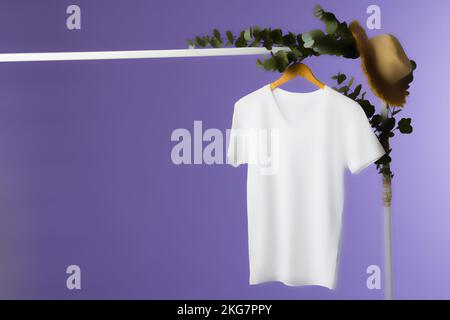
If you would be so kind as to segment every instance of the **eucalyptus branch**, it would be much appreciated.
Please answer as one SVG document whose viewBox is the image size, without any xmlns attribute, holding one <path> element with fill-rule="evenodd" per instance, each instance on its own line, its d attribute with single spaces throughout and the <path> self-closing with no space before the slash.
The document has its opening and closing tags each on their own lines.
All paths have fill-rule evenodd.
<svg viewBox="0 0 450 320">
<path fill-rule="evenodd" d="M 314 12 L 315 16 L 325 24 L 325 32 L 319 29 L 313 30 L 308 32 L 297 34 L 290 32 L 284 32 L 280 29 L 264 28 L 265 29 L 255 26 L 242 31 L 236 36 L 231 31 L 227 31 L 222 34 L 219 30 L 214 29 L 211 35 L 198 36 L 187 42 L 191 48 L 199 47 L 202 48 L 211 47 L 215 48 L 232 46 L 239 47 L 264 47 L 269 50 L 276 46 L 290 47 L 290 51 L 279 51 L 266 59 L 257 61 L 258 65 L 268 71 L 274 71 L 283 72 L 289 65 L 300 62 L 309 56 L 329 55 L 342 56 L 345 58 L 357 59 L 359 55 L 354 38 L 349 30 L 346 22 L 340 22 L 333 13 L 325 12 L 320 6 L 316 6 Z"/>
<path fill-rule="evenodd" d="M 392 178 L 394 175 L 390 167 L 392 159 L 390 155 L 392 150 L 389 146 L 388 140 L 396 135 L 394 131 L 398 129 L 401 134 L 408 134 L 412 133 L 413 129 L 411 125 L 411 118 L 403 118 L 398 121 L 398 124 L 395 116 L 403 109 L 388 107 L 388 115 L 384 119 L 381 114 L 376 112 L 375 106 L 368 100 L 365 97 L 366 92 L 362 92 L 362 85 L 358 84 L 353 89 L 354 78 L 352 77 L 346 84 L 347 75 L 339 73 L 331 78 L 338 84 L 332 89 L 334 89 L 359 103 L 359 104 L 364 111 L 378 139 L 385 149 L 386 154 L 374 163 L 379 173 Z"/>
</svg>

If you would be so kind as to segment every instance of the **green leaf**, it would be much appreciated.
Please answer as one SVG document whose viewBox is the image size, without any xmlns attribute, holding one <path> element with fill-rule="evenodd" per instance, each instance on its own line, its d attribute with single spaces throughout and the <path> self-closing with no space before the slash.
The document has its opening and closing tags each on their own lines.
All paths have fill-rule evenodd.
<svg viewBox="0 0 450 320">
<path fill-rule="evenodd" d="M 395 118 L 391 118 L 393 117 L 384 119 L 381 125 L 383 131 L 387 131 L 388 132 L 394 129 L 396 122 Z"/>
<path fill-rule="evenodd" d="M 357 101 L 363 109 L 367 117 L 370 118 L 374 115 L 375 111 L 375 106 L 373 106 L 368 100 L 362 99 L 360 99 Z M 355 92 L 351 93 L 354 94 L 354 93 Z M 350 98 L 350 95 L 349 96 Z"/>
<path fill-rule="evenodd" d="M 273 43 L 278 44 L 282 44 L 283 42 L 282 30 L 280 29 L 273 29 L 271 33 Z"/>
<path fill-rule="evenodd" d="M 338 25 L 339 25 L 337 20 L 336 20 L 334 15 L 330 13 L 327 13 L 323 15 L 322 21 L 324 21 L 326 25 L 326 30 L 328 34 L 333 34 L 337 31 Z"/>
<path fill-rule="evenodd" d="M 196 46 L 197 44 L 200 47 L 204 48 L 206 45 L 207 44 L 205 40 L 202 38 L 198 36 L 195 39 Z"/>
<path fill-rule="evenodd" d="M 214 29 L 213 32 L 214 37 L 220 42 L 221 42 L 221 35 L 219 30 L 218 29 Z"/>
<path fill-rule="evenodd" d="M 273 41 L 270 35 L 265 35 L 263 42 L 263 46 L 268 50 L 271 50 L 273 45 Z"/>
<path fill-rule="evenodd" d="M 312 40 L 305 41 L 303 45 L 305 48 L 313 48 L 314 42 L 314 40 L 310 39 Z"/>
<path fill-rule="evenodd" d="M 413 129 L 413 128 L 411 125 L 411 118 L 402 118 L 398 123 L 398 128 L 400 132 L 404 134 L 408 134 L 412 133 Z"/>
<path fill-rule="evenodd" d="M 294 47 L 296 44 L 296 37 L 293 33 L 289 32 L 288 34 L 282 37 L 282 42 L 284 46 L 290 47 Z"/>
<path fill-rule="evenodd" d="M 265 60 L 261 62 L 261 66 L 267 71 L 273 71 L 275 70 L 274 59 L 272 58 L 268 58 L 270 59 L 265 59 Z"/>
<path fill-rule="evenodd" d="M 222 47 L 222 43 L 216 38 L 214 37 L 210 39 L 210 43 L 213 48 L 218 48 Z"/>
<path fill-rule="evenodd" d="M 226 31 L 226 36 L 228 40 L 230 43 L 234 43 L 234 39 L 235 40 L 233 35 L 231 31 Z"/>
<path fill-rule="evenodd" d="M 277 71 L 282 72 L 285 70 L 289 63 L 289 60 L 286 52 L 282 50 L 283 51 L 279 51 L 274 54 L 272 54 L 272 57 L 274 61 L 274 66 Z"/>
<path fill-rule="evenodd" d="M 350 88 L 347 86 L 343 86 L 339 88 L 338 91 L 345 94 L 349 91 Z"/>
<path fill-rule="evenodd" d="M 249 28 L 247 28 L 244 32 L 244 39 L 248 42 L 250 42 L 252 39 L 251 29 Z"/>
<path fill-rule="evenodd" d="M 290 52 L 289 50 L 287 53 L 287 57 L 289 61 L 289 63 L 297 63 L 303 60 L 303 57 L 301 53 L 298 49 L 294 48 L 292 48 Z"/>
<path fill-rule="evenodd" d="M 318 5 L 314 8 L 314 12 L 315 16 L 325 23 L 326 27 L 326 30 L 328 34 L 333 34 L 337 31 L 339 26 L 339 22 L 336 18 L 335 15 L 329 12 L 325 12 L 322 8 L 322 7 Z"/>
<path fill-rule="evenodd" d="M 322 35 L 315 38 L 314 37 L 314 42 L 312 47 L 314 51 L 320 55 L 333 55 L 337 56 L 341 55 L 337 41 L 333 36 L 329 35 Z"/>
<path fill-rule="evenodd" d="M 312 48 L 314 45 L 316 41 L 317 41 L 325 36 L 322 30 L 316 29 L 318 30 L 314 30 L 302 34 L 302 39 L 304 43 L 303 47 L 304 46 L 306 48 Z"/>
<path fill-rule="evenodd" d="M 253 37 L 259 37 L 261 33 L 261 30 L 259 26 L 254 26 L 252 29 L 252 33 Z"/>
<path fill-rule="evenodd" d="M 382 116 L 378 114 L 376 115 L 374 115 L 371 119 L 371 126 L 374 127 L 378 127 L 380 124 L 382 120 Z"/>
<path fill-rule="evenodd" d="M 348 85 L 350 88 L 352 86 L 354 81 L 354 77 L 352 77 L 349 82 Z"/>
<path fill-rule="evenodd" d="M 235 46 L 238 47 L 246 47 L 247 45 L 247 41 L 245 39 L 245 33 L 243 30 L 240 35 L 237 39 L 235 43 Z"/>
<path fill-rule="evenodd" d="M 320 18 L 324 11 L 322 7 L 320 5 L 316 5 L 314 8 L 314 13 L 315 17 Z"/>
<path fill-rule="evenodd" d="M 339 85 L 343 83 L 347 78 L 348 77 L 344 74 L 338 74 L 337 78 L 337 82 Z"/>
<path fill-rule="evenodd" d="M 352 99 L 356 99 L 359 95 L 362 87 L 360 83 L 359 85 L 355 87 L 355 88 L 351 94 L 349 94 L 349 97 Z M 349 87 L 351 86 L 349 83 Z M 351 81 L 352 83 L 354 82 L 352 81 Z M 352 79 L 353 81 L 353 76 Z M 366 99 L 365 101 L 367 101 Z"/>
</svg>

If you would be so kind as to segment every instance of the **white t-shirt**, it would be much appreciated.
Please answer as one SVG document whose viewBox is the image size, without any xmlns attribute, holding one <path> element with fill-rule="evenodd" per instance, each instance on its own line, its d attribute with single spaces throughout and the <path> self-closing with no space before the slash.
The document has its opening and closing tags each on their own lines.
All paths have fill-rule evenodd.
<svg viewBox="0 0 450 320">
<path fill-rule="evenodd" d="M 250 285 L 271 281 L 279 281 L 287 285 L 319 285 L 335 290 L 344 196 L 344 171 L 347 166 L 354 175 L 381 157 L 385 152 L 374 133 L 362 108 L 353 100 L 328 87 L 307 93 L 294 93 L 277 88 L 273 92 L 268 84 L 242 98 L 235 104 L 229 147 L 227 154 L 229 163 L 235 166 L 248 162 L 247 185 L 247 201 L 250 272 Z"/>
</svg>

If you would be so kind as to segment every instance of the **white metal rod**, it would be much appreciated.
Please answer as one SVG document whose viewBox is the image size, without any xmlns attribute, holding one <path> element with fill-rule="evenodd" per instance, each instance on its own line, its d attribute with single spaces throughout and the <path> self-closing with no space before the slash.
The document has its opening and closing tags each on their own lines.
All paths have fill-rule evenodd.
<svg viewBox="0 0 450 320">
<path fill-rule="evenodd" d="M 389 204 L 385 203 L 384 198 L 386 192 L 392 195 L 392 184 L 386 185 L 383 182 L 383 204 L 384 238 L 384 260 L 385 288 L 385 300 L 392 300 L 394 293 L 393 267 L 392 254 L 392 215 L 391 200 L 389 200 Z M 381 101 L 381 115 L 384 120 L 388 117 L 388 107 L 386 102 Z"/>
<path fill-rule="evenodd" d="M 393 300 L 393 280 L 392 257 L 392 230 L 391 207 L 383 206 L 384 226 L 384 239 L 385 261 L 385 300 Z"/>
<path fill-rule="evenodd" d="M 268 54 L 270 51 L 262 47 L 244 47 L 242 48 L 218 48 L 196 49 L 181 49 L 159 50 L 114 51 L 103 51 L 81 52 L 56 52 L 34 53 L 6 53 L 0 54 L 0 62 L 19 62 L 42 61 L 63 61 L 86 60 L 100 60 L 123 59 L 168 58 L 191 57 L 226 56 L 251 55 L 259 55 Z M 281 50 L 289 51 L 289 47 L 275 47 L 270 50 L 274 53 Z"/>
</svg>

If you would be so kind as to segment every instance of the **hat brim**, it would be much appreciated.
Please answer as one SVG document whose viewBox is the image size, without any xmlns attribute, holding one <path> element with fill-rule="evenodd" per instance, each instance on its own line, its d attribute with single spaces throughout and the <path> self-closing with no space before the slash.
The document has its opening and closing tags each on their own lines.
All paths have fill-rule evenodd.
<svg viewBox="0 0 450 320">
<path fill-rule="evenodd" d="M 349 28 L 355 40 L 357 48 L 360 54 L 362 69 L 366 77 L 371 90 L 376 96 L 388 104 L 394 106 L 403 106 L 406 101 L 406 96 L 409 94 L 407 90 L 409 84 L 403 79 L 393 84 L 385 81 L 378 70 L 374 51 L 365 31 L 356 20 L 350 23 Z"/>
</svg>

